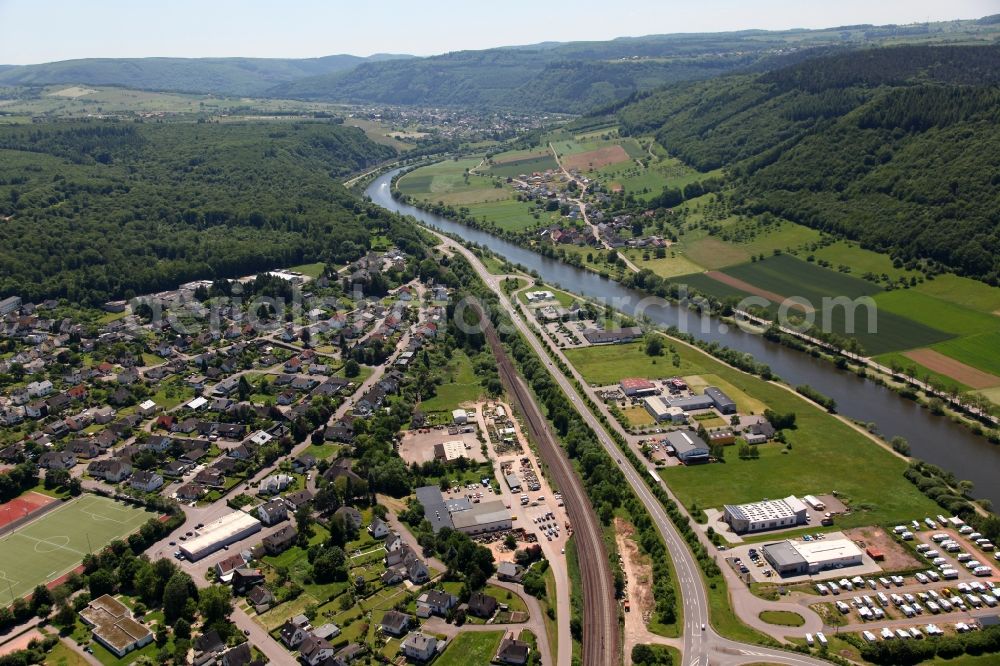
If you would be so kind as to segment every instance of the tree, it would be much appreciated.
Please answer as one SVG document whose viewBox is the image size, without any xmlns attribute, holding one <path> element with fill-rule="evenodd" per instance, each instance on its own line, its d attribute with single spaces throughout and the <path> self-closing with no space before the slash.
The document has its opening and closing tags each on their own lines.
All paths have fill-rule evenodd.
<svg viewBox="0 0 1000 666">
<path fill-rule="evenodd" d="M 346 554 L 341 547 L 331 547 L 323 550 L 315 559 L 313 563 L 313 577 L 316 582 L 321 584 L 330 582 L 347 580 L 348 572 L 346 564 L 347 561 Z"/>
<path fill-rule="evenodd" d="M 647 336 L 645 351 L 648 356 L 661 356 L 663 349 L 663 343 L 661 338 L 659 335 L 651 334 Z"/>
<path fill-rule="evenodd" d="M 191 635 L 191 625 L 186 619 L 181 618 L 174 624 L 174 634 L 177 638 L 184 639 L 190 639 Z"/>
<path fill-rule="evenodd" d="M 190 597 L 193 586 L 193 580 L 185 573 L 178 571 L 172 575 L 165 585 L 163 593 L 163 609 L 165 618 L 168 624 L 172 624 L 177 620 L 184 616 L 186 604 Z"/>
<path fill-rule="evenodd" d="M 102 595 L 113 593 L 115 585 L 115 580 L 110 572 L 104 569 L 99 569 L 88 576 L 88 586 L 91 597 L 96 598 Z"/>
<path fill-rule="evenodd" d="M 344 371 L 345 377 L 350 378 L 357 377 L 360 373 L 360 365 L 356 360 L 352 359 L 348 359 L 344 366 Z"/>
<path fill-rule="evenodd" d="M 68 604 L 65 604 L 60 606 L 58 611 L 52 620 L 55 625 L 66 629 L 73 627 L 76 621 L 77 613 L 72 606 Z"/>
<path fill-rule="evenodd" d="M 232 595 L 230 586 L 220 585 L 214 585 L 200 591 L 198 607 L 206 626 L 210 626 L 227 618 L 232 611 Z"/>
</svg>

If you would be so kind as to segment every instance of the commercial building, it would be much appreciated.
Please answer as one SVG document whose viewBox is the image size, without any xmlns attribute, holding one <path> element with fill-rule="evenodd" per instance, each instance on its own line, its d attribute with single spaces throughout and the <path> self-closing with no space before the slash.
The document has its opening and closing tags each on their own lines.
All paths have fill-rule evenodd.
<svg viewBox="0 0 1000 666">
<path fill-rule="evenodd" d="M 181 552 L 188 560 L 195 561 L 212 553 L 225 546 L 232 544 L 260 531 L 262 527 L 261 522 L 252 516 L 241 511 L 234 511 L 205 526 L 198 535 L 179 546 Z"/>
<path fill-rule="evenodd" d="M 93 637 L 119 658 L 152 642 L 153 634 L 148 628 L 133 619 L 129 610 L 124 604 L 109 595 L 105 594 L 91 601 L 86 608 L 79 612 L 83 623 L 92 628 Z"/>
<path fill-rule="evenodd" d="M 714 404 L 715 408 L 723 414 L 732 414 L 736 413 L 737 409 L 736 403 L 731 398 L 718 388 L 714 387 L 707 387 L 704 393 L 711 398 Z"/>
<path fill-rule="evenodd" d="M 619 383 L 621 389 L 626 396 L 630 397 L 651 395 L 657 392 L 656 387 L 654 383 L 645 379 L 639 378 L 622 378 Z"/>
<path fill-rule="evenodd" d="M 589 343 L 594 345 L 601 344 L 617 344 L 629 342 L 642 337 L 642 330 L 638 327 L 625 327 L 613 330 L 593 329 L 588 329 L 583 332 L 583 336 Z"/>
<path fill-rule="evenodd" d="M 511 472 L 504 475 L 507 484 L 509 488 L 512 492 L 520 492 L 522 488 L 521 481 L 519 477 L 516 473 Z"/>
<path fill-rule="evenodd" d="M 467 451 L 465 442 L 461 440 L 453 440 L 434 445 L 434 459 L 449 462 L 467 456 Z"/>
<path fill-rule="evenodd" d="M 470 509 L 452 513 L 451 518 L 455 529 L 470 535 L 474 535 L 510 529 L 512 525 L 511 514 L 502 500 L 494 500 L 473 505 Z"/>
<path fill-rule="evenodd" d="M 788 540 L 763 546 L 762 551 L 765 558 L 779 575 L 786 576 L 815 574 L 828 570 L 860 565 L 863 561 L 863 553 L 859 547 L 848 539 L 836 539 L 806 542 Z"/>
<path fill-rule="evenodd" d="M 708 462 L 710 453 L 708 445 L 695 433 L 683 431 L 674 431 L 666 434 L 664 440 L 668 446 L 672 447 L 677 458 L 686 464 L 692 464 Z"/>
<path fill-rule="evenodd" d="M 736 533 L 748 533 L 794 526 L 806 523 L 807 509 L 805 504 L 794 495 L 783 499 L 775 500 L 769 500 L 739 505 L 725 505 L 723 518 L 725 522 L 731 526 Z"/>
<path fill-rule="evenodd" d="M 659 396 L 651 396 L 643 399 L 643 403 L 646 410 L 657 422 L 662 422 L 683 423 L 687 421 L 684 409 L 676 406 L 672 406 L 663 398 Z"/>
</svg>

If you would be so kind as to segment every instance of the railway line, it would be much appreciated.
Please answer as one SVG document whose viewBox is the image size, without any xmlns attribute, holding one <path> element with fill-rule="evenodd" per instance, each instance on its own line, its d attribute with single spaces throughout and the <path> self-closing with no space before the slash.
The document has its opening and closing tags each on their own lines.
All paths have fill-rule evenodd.
<svg viewBox="0 0 1000 666">
<path fill-rule="evenodd" d="M 621 662 L 619 643 L 618 603 L 614 597 L 613 577 L 599 522 L 581 482 L 565 452 L 555 438 L 533 396 L 502 345 L 492 324 L 477 303 L 475 307 L 485 335 L 497 362 L 500 378 L 525 418 L 529 432 L 536 442 L 542 457 L 562 495 L 576 537 L 577 553 L 581 575 L 584 606 L 582 634 L 583 665 L 588 666 L 604 666 Z M 568 608 L 558 612 L 569 612 Z"/>
</svg>

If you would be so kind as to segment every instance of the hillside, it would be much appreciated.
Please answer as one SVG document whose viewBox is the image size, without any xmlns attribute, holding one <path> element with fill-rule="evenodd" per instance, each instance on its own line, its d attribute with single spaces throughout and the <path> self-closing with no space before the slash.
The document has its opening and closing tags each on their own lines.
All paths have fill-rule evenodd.
<svg viewBox="0 0 1000 666">
<path fill-rule="evenodd" d="M 626 133 L 651 133 L 672 154 L 703 171 L 725 166 L 736 178 L 738 199 L 748 210 L 773 212 L 808 226 L 856 239 L 866 246 L 908 261 L 927 260 L 994 284 L 1000 279 L 1000 221 L 993 212 L 1000 207 L 1000 98 L 1000 45 L 982 46 L 904 46 L 843 53 L 816 58 L 765 74 L 735 76 L 671 87 L 625 107 L 617 113 Z"/>
<path fill-rule="evenodd" d="M 369 226 L 388 226 L 388 216 L 357 200 L 337 183 L 336 177 L 364 168 L 393 155 L 393 149 L 371 142 L 361 130 L 325 122 L 285 124 L 146 124 L 55 122 L 42 124 L 0 127 L 0 295 L 19 294 L 27 301 L 64 297 L 74 302 L 94 304 L 112 298 L 157 291 L 191 279 L 240 276 L 270 268 L 323 260 L 338 262 L 354 259 L 369 246 Z"/>
<path fill-rule="evenodd" d="M 352 68 L 363 62 L 408 57 L 404 56 L 377 55 L 367 59 L 351 55 L 334 55 L 311 59 L 210 58 L 158 58 L 106 59 L 100 58 L 73 60 L 34 65 L 0 67 L 0 85 L 13 86 L 33 86 L 70 83 L 92 85 L 110 85 L 147 90 L 211 93 L 225 95 L 259 95 L 279 83 Z"/>
</svg>

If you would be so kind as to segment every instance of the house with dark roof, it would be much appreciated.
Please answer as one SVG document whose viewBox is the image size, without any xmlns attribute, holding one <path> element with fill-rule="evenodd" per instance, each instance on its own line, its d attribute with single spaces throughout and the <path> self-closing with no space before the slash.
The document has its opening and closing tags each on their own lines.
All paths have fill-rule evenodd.
<svg viewBox="0 0 1000 666">
<path fill-rule="evenodd" d="M 494 661 L 498 663 L 513 666 L 523 666 L 528 663 L 530 651 L 530 644 L 526 642 L 506 637 L 500 642 Z"/>
<path fill-rule="evenodd" d="M 265 525 L 274 525 L 282 521 L 287 519 L 288 513 L 287 505 L 283 499 L 277 498 L 259 506 L 257 510 L 258 516 Z"/>
<path fill-rule="evenodd" d="M 247 600 L 254 608 L 258 614 L 265 612 L 274 604 L 275 598 L 273 594 L 268 588 L 263 585 L 259 585 L 251 589 L 247 596 Z"/>
<path fill-rule="evenodd" d="M 362 526 L 363 520 L 362 513 L 353 507 L 342 506 L 335 511 L 334 516 L 342 518 L 346 524 L 352 525 L 354 529 L 358 529 Z"/>
<path fill-rule="evenodd" d="M 298 534 L 294 527 L 290 525 L 286 526 L 266 537 L 262 541 L 265 552 L 270 555 L 277 555 L 291 547 L 296 541 Z"/>
<path fill-rule="evenodd" d="M 400 612 L 395 610 L 391 610 L 385 613 L 379 626 L 383 632 L 392 636 L 399 637 L 405 634 L 409 627 L 411 619 L 409 615 Z"/>
<path fill-rule="evenodd" d="M 417 615 L 420 617 L 428 617 L 433 614 L 443 617 L 447 615 L 449 611 L 457 605 L 458 601 L 457 597 L 441 590 L 430 590 L 420 595 L 417 600 Z"/>
<path fill-rule="evenodd" d="M 317 637 L 308 633 L 299 646 L 300 659 L 310 666 L 316 666 L 324 660 L 332 657 L 334 653 L 334 648 L 327 640 Z"/>
<path fill-rule="evenodd" d="M 468 602 L 468 609 L 469 613 L 479 618 L 488 619 L 494 615 L 498 606 L 497 600 L 493 597 L 482 592 L 476 592 L 471 595 Z"/>
</svg>

